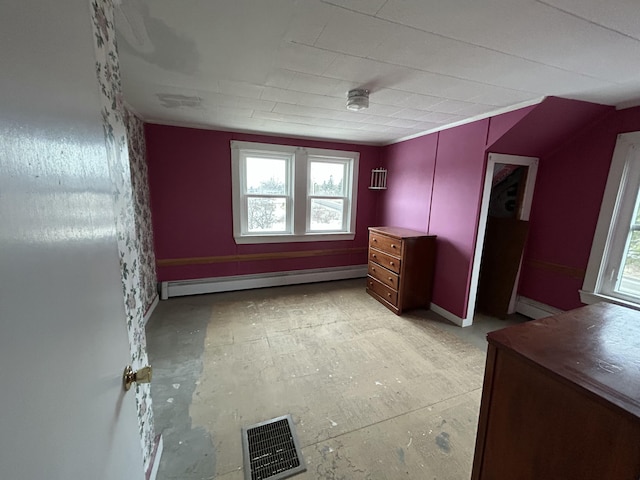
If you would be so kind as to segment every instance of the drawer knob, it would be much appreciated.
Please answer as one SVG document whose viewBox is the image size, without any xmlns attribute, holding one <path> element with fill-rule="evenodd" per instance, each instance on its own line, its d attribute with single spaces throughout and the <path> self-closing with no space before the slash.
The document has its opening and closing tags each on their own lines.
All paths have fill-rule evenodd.
<svg viewBox="0 0 640 480">
<path fill-rule="evenodd" d="M 396 248 L 396 245 L 395 244 L 391 244 L 391 248 Z"/>
<path fill-rule="evenodd" d="M 372 267 L 372 271 L 375 272 L 376 270 L 376 269 Z"/>
<path fill-rule="evenodd" d="M 391 277 L 388 278 L 390 282 L 391 281 L 394 279 Z"/>
<path fill-rule="evenodd" d="M 373 241 L 373 242 L 377 242 L 377 240 L 374 236 Z"/>
<path fill-rule="evenodd" d="M 376 254 L 372 254 L 373 259 L 374 258 L 377 258 Z"/>
<path fill-rule="evenodd" d="M 388 297 L 391 297 L 391 293 L 387 293 Z"/>
<path fill-rule="evenodd" d="M 391 260 L 390 265 L 393 266 L 394 264 L 393 260 L 392 262 Z"/>
</svg>

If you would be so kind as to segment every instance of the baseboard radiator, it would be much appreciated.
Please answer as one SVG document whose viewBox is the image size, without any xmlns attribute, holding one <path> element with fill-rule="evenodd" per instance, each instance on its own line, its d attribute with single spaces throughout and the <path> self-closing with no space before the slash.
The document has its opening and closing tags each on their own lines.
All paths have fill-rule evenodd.
<svg viewBox="0 0 640 480">
<path fill-rule="evenodd" d="M 160 283 L 161 299 L 165 300 L 172 297 L 221 292 L 290 285 L 357 278 L 363 278 L 367 276 L 367 264 L 354 266 L 313 269 L 246 275 L 163 282 Z"/>
</svg>

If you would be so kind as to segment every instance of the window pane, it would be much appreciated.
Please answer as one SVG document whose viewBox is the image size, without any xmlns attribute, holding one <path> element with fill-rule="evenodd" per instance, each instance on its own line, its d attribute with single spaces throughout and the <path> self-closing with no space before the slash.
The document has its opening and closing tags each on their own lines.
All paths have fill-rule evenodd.
<svg viewBox="0 0 640 480">
<path fill-rule="evenodd" d="M 286 225 L 286 198 L 256 198 L 250 197 L 248 200 L 248 217 L 247 226 L 249 232 L 284 232 L 287 230 Z"/>
<path fill-rule="evenodd" d="M 634 223 L 636 225 L 640 224 L 640 192 L 639 192 L 635 200 L 634 212 L 632 220 L 632 227 Z"/>
<path fill-rule="evenodd" d="M 640 194 L 635 199 L 634 211 L 628 237 L 628 243 L 622 257 L 620 282 L 618 286 L 618 291 L 625 294 L 640 297 L 640 226 L 638 221 L 640 217 Z"/>
<path fill-rule="evenodd" d="M 640 297 L 640 232 L 632 230 L 628 248 L 623 259 L 623 263 L 622 274 L 620 282 L 619 291 L 626 294 Z"/>
<path fill-rule="evenodd" d="M 287 161 L 284 159 L 276 159 L 253 157 L 246 157 L 246 193 L 286 195 L 286 172 Z"/>
<path fill-rule="evenodd" d="M 311 195 L 344 196 L 344 187 L 345 165 L 340 163 L 315 162 L 313 160 L 310 164 Z"/>
<path fill-rule="evenodd" d="M 344 200 L 315 198 L 311 199 L 310 228 L 311 231 L 339 231 L 343 229 L 343 214 Z"/>
</svg>

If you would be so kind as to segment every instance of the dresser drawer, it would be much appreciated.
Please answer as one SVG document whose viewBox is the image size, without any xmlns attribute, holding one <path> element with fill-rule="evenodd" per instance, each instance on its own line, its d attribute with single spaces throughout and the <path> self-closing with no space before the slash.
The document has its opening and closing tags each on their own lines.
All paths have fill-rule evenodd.
<svg viewBox="0 0 640 480">
<path fill-rule="evenodd" d="M 369 250 L 369 261 L 376 263 L 397 273 L 400 273 L 401 260 L 398 258 L 375 249 L 371 248 Z"/>
<path fill-rule="evenodd" d="M 383 252 L 398 256 L 402 256 L 403 250 L 403 242 L 401 239 L 397 239 L 390 237 L 371 232 L 369 238 L 369 246 L 379 250 Z"/>
<path fill-rule="evenodd" d="M 395 306 L 397 305 L 398 295 L 396 291 L 385 285 L 372 277 L 369 276 L 367 279 L 368 288 L 380 297 Z"/>
<path fill-rule="evenodd" d="M 389 286 L 395 290 L 398 290 L 399 279 L 398 275 L 382 267 L 378 263 L 369 262 L 368 269 L 368 274 L 376 279 Z"/>
</svg>

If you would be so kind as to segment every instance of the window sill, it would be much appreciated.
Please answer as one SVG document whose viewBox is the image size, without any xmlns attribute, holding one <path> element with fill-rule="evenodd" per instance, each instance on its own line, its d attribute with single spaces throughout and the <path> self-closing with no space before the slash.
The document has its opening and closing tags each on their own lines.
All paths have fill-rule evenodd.
<svg viewBox="0 0 640 480">
<path fill-rule="evenodd" d="M 355 233 L 319 233 L 317 234 L 293 235 L 258 235 L 234 236 L 236 244 L 250 244 L 285 243 L 312 242 L 354 240 L 355 236 Z"/>
<path fill-rule="evenodd" d="M 606 295 L 599 293 L 591 292 L 583 290 L 579 290 L 580 298 L 581 302 L 587 304 L 592 304 L 600 302 L 605 302 L 623 306 L 637 310 L 640 310 L 640 304 L 626 300 Z"/>
</svg>

